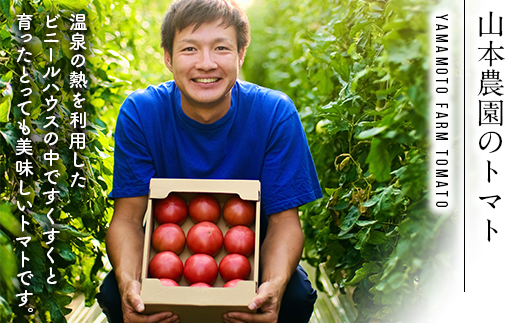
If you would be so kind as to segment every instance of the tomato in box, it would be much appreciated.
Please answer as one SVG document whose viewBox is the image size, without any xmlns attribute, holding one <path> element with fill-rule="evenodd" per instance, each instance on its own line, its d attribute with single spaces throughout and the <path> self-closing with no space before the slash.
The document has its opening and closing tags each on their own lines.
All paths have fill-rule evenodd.
<svg viewBox="0 0 520 323">
<path fill-rule="evenodd" d="M 195 224 L 188 232 L 186 241 L 189 250 L 194 254 L 200 253 L 207 254 L 214 257 L 219 253 L 222 247 L 224 238 L 222 232 L 218 226 L 211 222 L 206 221 Z"/>
<path fill-rule="evenodd" d="M 207 288 L 211 288 L 212 286 L 206 283 L 202 282 L 198 282 L 198 283 L 191 284 L 190 287 L 198 287 Z"/>
<path fill-rule="evenodd" d="M 224 237 L 224 246 L 226 250 L 229 254 L 234 253 L 242 254 L 247 257 L 253 253 L 255 244 L 255 236 L 253 231 L 247 227 L 239 225 L 240 226 L 235 226 L 229 229 Z"/>
<path fill-rule="evenodd" d="M 223 217 L 225 221 L 228 225 L 232 227 L 238 225 L 242 225 L 247 226 L 251 225 L 254 221 L 255 217 L 255 204 L 250 201 L 243 200 L 238 196 L 234 196 L 229 199 L 225 202 L 223 209 Z"/>
<path fill-rule="evenodd" d="M 181 277 L 183 272 L 183 267 L 182 260 L 174 253 L 170 251 L 164 251 L 156 254 L 150 261 L 148 268 L 149 276 L 153 278 L 168 278 L 178 282 Z"/>
<path fill-rule="evenodd" d="M 218 266 L 214 258 L 206 254 L 195 254 L 186 259 L 184 269 L 184 276 L 190 285 L 196 283 L 202 282 L 211 285 L 215 282 L 218 276 Z"/>
<path fill-rule="evenodd" d="M 239 281 L 243 281 L 243 279 L 235 279 L 231 280 L 227 282 L 223 285 L 223 287 L 228 288 L 232 288 L 236 286 L 236 285 Z"/>
<path fill-rule="evenodd" d="M 183 223 L 186 219 L 188 214 L 188 207 L 186 203 L 183 198 L 176 194 L 172 192 L 166 198 L 155 201 L 154 210 L 154 216 L 156 220 L 160 223 L 174 223 L 179 225 Z"/>
<path fill-rule="evenodd" d="M 209 194 L 198 194 L 191 200 L 188 207 L 188 211 L 190 216 L 195 223 L 206 221 L 217 223 L 220 217 L 220 213 L 221 211 L 219 202 L 215 198 Z"/>
<path fill-rule="evenodd" d="M 167 278 L 160 278 L 159 280 L 163 286 L 179 286 L 179 284 L 175 281 L 171 279 Z"/>
<path fill-rule="evenodd" d="M 186 241 L 186 238 L 184 232 L 181 227 L 176 224 L 172 223 L 166 223 L 161 225 L 155 229 L 152 235 L 152 245 L 154 249 L 158 252 L 169 250 L 179 255 L 184 249 Z"/>
<path fill-rule="evenodd" d="M 249 261 L 245 256 L 238 254 L 227 254 L 220 262 L 219 267 L 219 271 L 221 276 L 226 282 L 230 281 L 234 279 L 247 279 L 251 271 L 251 267 Z"/>
</svg>

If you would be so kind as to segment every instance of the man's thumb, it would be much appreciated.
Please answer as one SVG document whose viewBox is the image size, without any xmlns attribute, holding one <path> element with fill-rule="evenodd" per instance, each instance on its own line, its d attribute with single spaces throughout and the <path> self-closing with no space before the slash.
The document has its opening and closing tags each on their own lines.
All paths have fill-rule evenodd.
<svg viewBox="0 0 520 323">
<path fill-rule="evenodd" d="M 259 308 L 265 303 L 266 299 L 263 295 L 258 295 L 249 303 L 248 308 L 251 310 L 255 310 Z"/>
<path fill-rule="evenodd" d="M 141 312 L 145 310 L 144 305 L 140 296 L 138 292 L 135 291 L 135 287 L 137 287 L 138 286 L 131 286 L 134 287 L 134 290 L 132 290 L 129 296 L 131 304 L 135 308 L 137 312 Z M 138 288 L 136 289 L 139 290 Z"/>
</svg>

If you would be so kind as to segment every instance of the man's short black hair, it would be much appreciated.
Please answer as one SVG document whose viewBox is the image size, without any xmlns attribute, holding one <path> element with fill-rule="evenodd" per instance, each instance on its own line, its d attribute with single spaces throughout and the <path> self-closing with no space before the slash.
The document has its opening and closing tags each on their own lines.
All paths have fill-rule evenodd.
<svg viewBox="0 0 520 323">
<path fill-rule="evenodd" d="M 243 9 L 234 0 L 180 0 L 172 3 L 163 20 L 161 31 L 161 47 L 165 49 L 171 56 L 172 52 L 174 38 L 177 33 L 190 26 L 194 26 L 194 31 L 205 23 L 211 23 L 222 19 L 222 26 L 227 27 L 234 26 L 237 34 L 237 45 L 238 51 L 246 49 L 250 41 L 250 28 L 248 19 Z"/>
</svg>

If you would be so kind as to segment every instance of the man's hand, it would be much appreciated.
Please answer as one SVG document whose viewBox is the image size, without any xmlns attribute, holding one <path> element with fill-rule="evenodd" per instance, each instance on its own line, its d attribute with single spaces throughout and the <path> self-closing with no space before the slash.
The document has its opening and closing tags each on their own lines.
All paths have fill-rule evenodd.
<svg viewBox="0 0 520 323">
<path fill-rule="evenodd" d="M 283 296 L 284 288 L 273 282 L 265 282 L 260 285 L 257 296 L 252 300 L 248 306 L 250 310 L 255 310 L 260 309 L 260 313 L 256 314 L 241 312 L 231 312 L 223 315 L 224 323 L 265 322 L 277 322 L 282 296 Z"/>
<path fill-rule="evenodd" d="M 127 323 L 138 323 L 142 322 L 151 323 L 176 323 L 180 322 L 179 317 L 170 312 L 164 312 L 148 315 L 141 314 L 144 309 L 144 305 L 140 296 L 140 283 L 137 281 L 132 281 L 121 291 L 122 297 L 122 307 L 124 322 Z"/>
</svg>

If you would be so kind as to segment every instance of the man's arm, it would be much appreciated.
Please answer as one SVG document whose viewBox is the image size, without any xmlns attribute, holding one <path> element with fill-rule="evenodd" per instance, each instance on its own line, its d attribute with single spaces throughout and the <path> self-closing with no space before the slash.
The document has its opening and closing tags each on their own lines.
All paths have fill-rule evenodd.
<svg viewBox="0 0 520 323">
<path fill-rule="evenodd" d="M 261 284 L 258 291 L 258 295 L 248 304 L 251 310 L 261 309 L 262 314 L 257 314 L 241 313 L 237 312 L 224 315 L 224 322 L 276 322 L 277 320 L 282 298 L 287 285 L 301 258 L 304 243 L 304 239 L 297 208 L 293 208 L 288 210 L 273 214 L 269 216 L 269 222 L 266 236 L 261 249 L 261 260 L 260 264 L 262 271 Z"/>
<path fill-rule="evenodd" d="M 147 196 L 140 196 L 129 198 L 119 198 L 115 199 L 114 213 L 106 237 L 107 252 L 116 276 L 122 300 L 122 309 L 125 322 L 179 322 L 178 317 L 168 312 L 155 314 L 150 316 L 139 314 L 145 309 L 140 296 L 142 262 L 144 238 L 143 221 L 144 214 L 146 210 L 148 200 Z"/>
</svg>

